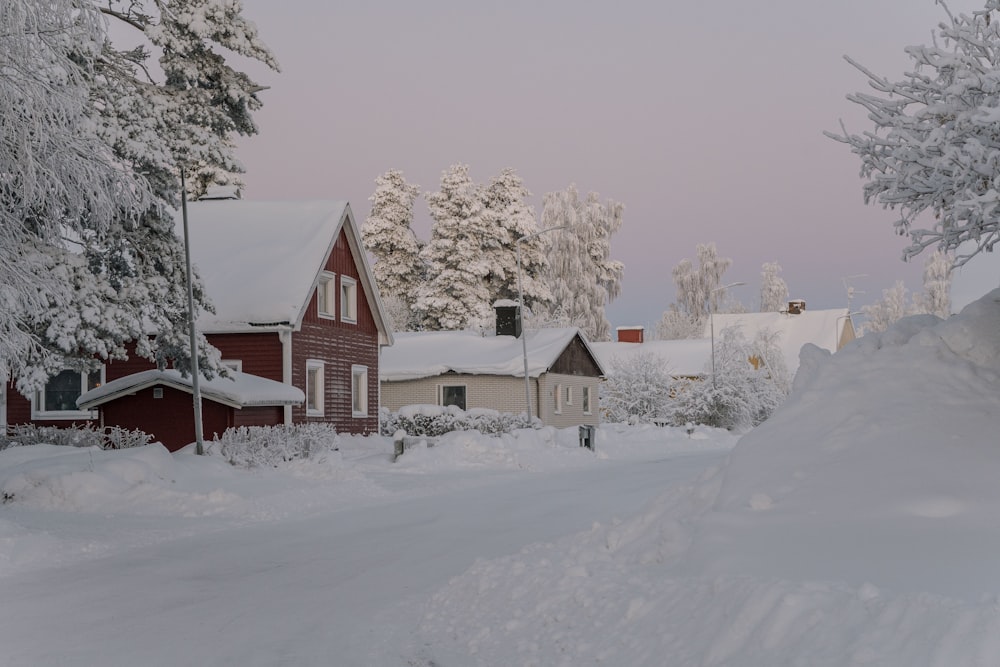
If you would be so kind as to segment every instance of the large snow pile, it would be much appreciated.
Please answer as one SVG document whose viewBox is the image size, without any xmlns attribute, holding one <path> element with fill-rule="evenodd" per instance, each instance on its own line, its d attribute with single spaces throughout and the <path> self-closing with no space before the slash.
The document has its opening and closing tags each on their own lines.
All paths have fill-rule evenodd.
<svg viewBox="0 0 1000 667">
<path fill-rule="evenodd" d="M 807 346 L 791 397 L 777 413 L 738 443 L 726 468 L 688 487 L 672 489 L 639 516 L 557 543 L 532 546 L 512 557 L 480 561 L 438 593 L 427 606 L 418 635 L 436 664 L 523 665 L 867 665 L 910 666 L 1000 665 L 1000 290 L 995 290 L 945 322 L 931 316 L 906 319 L 883 334 L 867 336 L 835 355 Z"/>
</svg>

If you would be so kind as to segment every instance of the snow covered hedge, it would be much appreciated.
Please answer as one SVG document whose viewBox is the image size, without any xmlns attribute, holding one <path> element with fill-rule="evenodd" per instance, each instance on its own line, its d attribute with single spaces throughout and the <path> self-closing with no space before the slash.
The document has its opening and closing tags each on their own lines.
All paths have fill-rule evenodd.
<svg viewBox="0 0 1000 667">
<path fill-rule="evenodd" d="M 0 451 L 9 447 L 42 444 L 81 447 L 97 447 L 101 449 L 123 449 L 144 446 L 152 442 L 152 436 L 139 430 L 130 430 L 115 426 L 99 427 L 92 425 L 72 425 L 68 427 L 39 426 L 31 424 L 7 426 L 6 433 L 0 436 Z"/>
<path fill-rule="evenodd" d="M 334 427 L 324 423 L 239 427 L 228 429 L 208 446 L 208 454 L 221 456 L 232 465 L 248 469 L 258 467 L 277 467 L 282 463 L 295 460 L 314 458 L 339 449 L 339 440 Z"/>
<path fill-rule="evenodd" d="M 542 424 L 537 418 L 529 421 L 525 412 L 517 415 L 486 409 L 472 409 L 465 412 L 456 406 L 412 405 L 401 408 L 399 412 L 393 413 L 385 408 L 380 409 L 379 417 L 381 434 L 390 435 L 400 430 L 411 436 L 438 436 L 453 431 L 476 430 L 484 434 L 501 434 L 524 428 L 540 428 Z"/>
</svg>

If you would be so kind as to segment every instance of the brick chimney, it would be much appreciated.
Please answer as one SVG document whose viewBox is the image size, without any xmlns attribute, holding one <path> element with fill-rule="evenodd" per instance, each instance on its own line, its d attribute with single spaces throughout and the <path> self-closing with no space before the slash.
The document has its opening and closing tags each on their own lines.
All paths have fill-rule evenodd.
<svg viewBox="0 0 1000 667">
<path fill-rule="evenodd" d="M 790 314 L 799 314 L 806 309 L 806 302 L 803 300 L 792 300 L 788 302 L 787 313 Z"/>
<path fill-rule="evenodd" d="M 644 326 L 626 326 L 624 327 L 617 327 L 617 338 L 618 342 L 633 343 L 644 343 Z"/>
<path fill-rule="evenodd" d="M 508 336 L 519 337 L 521 334 L 521 319 L 519 315 L 519 304 L 511 300 L 498 300 L 493 305 L 496 315 L 496 336 Z"/>
</svg>

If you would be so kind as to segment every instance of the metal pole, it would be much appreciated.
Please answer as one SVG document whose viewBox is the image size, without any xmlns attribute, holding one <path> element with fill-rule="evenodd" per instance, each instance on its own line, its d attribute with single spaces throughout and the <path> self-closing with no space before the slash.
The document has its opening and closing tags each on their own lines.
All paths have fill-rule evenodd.
<svg viewBox="0 0 1000 667">
<path fill-rule="evenodd" d="M 196 448 L 196 455 L 204 455 L 202 413 L 200 386 L 200 374 L 198 358 L 198 349 L 195 324 L 191 258 L 190 251 L 185 174 L 184 168 L 180 167 L 180 171 L 182 191 L 181 196 L 186 267 L 186 280 L 188 309 L 192 386 Z"/>
<path fill-rule="evenodd" d="M 522 347 L 526 408 L 529 427 L 532 421 L 530 391 L 530 382 L 528 372 L 528 363 L 526 341 L 526 330 L 523 319 L 523 296 L 521 270 L 521 255 L 520 244 L 526 237 L 522 237 L 515 242 L 517 262 L 518 306 L 518 317 Z"/>
<path fill-rule="evenodd" d="M 715 358 L 714 335 L 714 313 L 710 311 L 710 325 L 711 347 L 711 361 L 712 375 L 713 389 L 716 389 L 716 375 Z"/>
</svg>

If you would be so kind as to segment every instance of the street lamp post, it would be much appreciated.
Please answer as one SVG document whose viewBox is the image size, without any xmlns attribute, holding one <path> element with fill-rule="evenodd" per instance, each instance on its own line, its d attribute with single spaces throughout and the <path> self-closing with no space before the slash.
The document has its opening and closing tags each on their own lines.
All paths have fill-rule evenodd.
<svg viewBox="0 0 1000 667">
<path fill-rule="evenodd" d="M 198 351 L 194 313 L 192 270 L 188 224 L 186 188 L 184 167 L 180 167 L 181 185 L 181 198 L 185 253 L 186 271 L 186 280 L 189 326 L 189 338 L 191 362 L 192 386 L 196 448 L 196 455 L 204 455 L 202 412 L 202 405 L 200 389 L 200 371 L 198 361 Z"/>
<path fill-rule="evenodd" d="M 716 377 L 715 350 L 714 341 L 714 310 L 710 310 L 710 326 L 711 348 L 711 359 L 712 377 L 713 389 L 717 388 Z M 732 287 L 745 285 L 745 282 L 734 282 L 714 289 L 709 292 L 710 297 L 717 292 L 723 291 Z"/>
<path fill-rule="evenodd" d="M 523 296 L 522 283 L 521 243 L 532 238 L 557 230 L 566 229 L 568 225 L 553 227 L 519 237 L 515 242 L 517 265 L 518 309 L 518 320 L 521 331 L 523 365 L 526 408 L 529 427 L 532 421 L 530 391 L 530 383 L 528 373 L 528 363 L 526 339 L 526 330 L 523 319 L 524 300 Z"/>
</svg>

